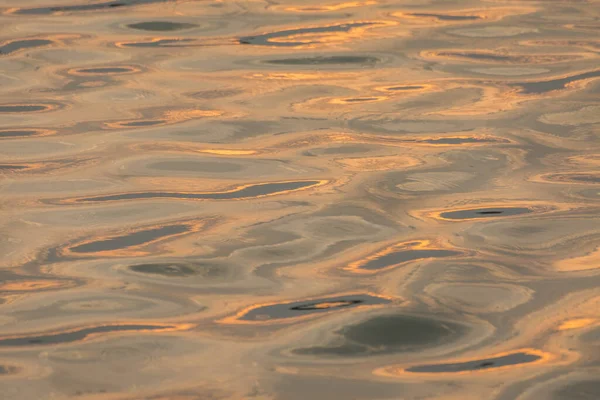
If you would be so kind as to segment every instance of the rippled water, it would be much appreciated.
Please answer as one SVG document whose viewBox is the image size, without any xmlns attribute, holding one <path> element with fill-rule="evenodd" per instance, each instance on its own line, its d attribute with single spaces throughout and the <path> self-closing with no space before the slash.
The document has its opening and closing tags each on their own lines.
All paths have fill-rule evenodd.
<svg viewBox="0 0 600 400">
<path fill-rule="evenodd" d="M 1 0 L 0 13 L 0 399 L 77 399 L 160 400 L 230 399 L 315 400 L 489 400 L 600 400 L 600 1 L 484 0 L 245 1 L 169 0 Z"/>
</svg>

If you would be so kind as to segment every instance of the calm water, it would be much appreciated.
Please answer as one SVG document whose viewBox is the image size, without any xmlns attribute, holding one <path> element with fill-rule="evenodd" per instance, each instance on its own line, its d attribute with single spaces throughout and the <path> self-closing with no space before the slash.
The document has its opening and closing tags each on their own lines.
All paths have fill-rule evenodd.
<svg viewBox="0 0 600 400">
<path fill-rule="evenodd" d="M 600 400 L 600 1 L 520 0 L 283 0 L 279 1 L 177 0 L 0 0 L 0 399 L 225 400 Z"/>
</svg>

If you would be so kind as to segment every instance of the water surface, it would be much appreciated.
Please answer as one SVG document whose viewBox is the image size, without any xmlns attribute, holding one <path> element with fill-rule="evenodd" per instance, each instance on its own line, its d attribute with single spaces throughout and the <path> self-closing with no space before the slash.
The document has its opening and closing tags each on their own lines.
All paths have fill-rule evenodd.
<svg viewBox="0 0 600 400">
<path fill-rule="evenodd" d="M 282 0 L 265 2 L 192 0 L 2 0 L 0 14 L 0 400 L 54 399 L 161 400 L 224 399 L 314 400 L 483 399 L 490 400 L 599 399 L 600 275 L 600 30 L 597 1 Z"/>
</svg>

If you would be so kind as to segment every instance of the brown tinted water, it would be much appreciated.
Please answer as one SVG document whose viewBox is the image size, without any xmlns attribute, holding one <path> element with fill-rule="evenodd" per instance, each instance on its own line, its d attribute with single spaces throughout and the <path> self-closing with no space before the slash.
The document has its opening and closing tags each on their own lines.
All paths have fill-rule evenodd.
<svg viewBox="0 0 600 400">
<path fill-rule="evenodd" d="M 579 400 L 600 399 L 600 5 L 599 1 L 467 0 L 345 1 L 77 0 L 1 0 L 0 13 L 0 399 L 179 400 L 221 399 L 316 400 Z"/>
</svg>

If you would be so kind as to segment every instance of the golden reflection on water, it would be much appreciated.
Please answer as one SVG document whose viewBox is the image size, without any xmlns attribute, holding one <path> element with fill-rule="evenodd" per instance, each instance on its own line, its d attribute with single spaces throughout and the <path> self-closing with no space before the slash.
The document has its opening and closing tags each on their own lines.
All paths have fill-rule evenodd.
<svg viewBox="0 0 600 400">
<path fill-rule="evenodd" d="M 298 1 L 260 2 L 177 0 L 4 0 L 0 6 L 0 365 L 0 399 L 170 399 L 320 399 L 572 400 L 600 398 L 599 340 L 600 282 L 600 84 L 598 2 L 472 0 L 452 3 L 433 0 Z"/>
</svg>

